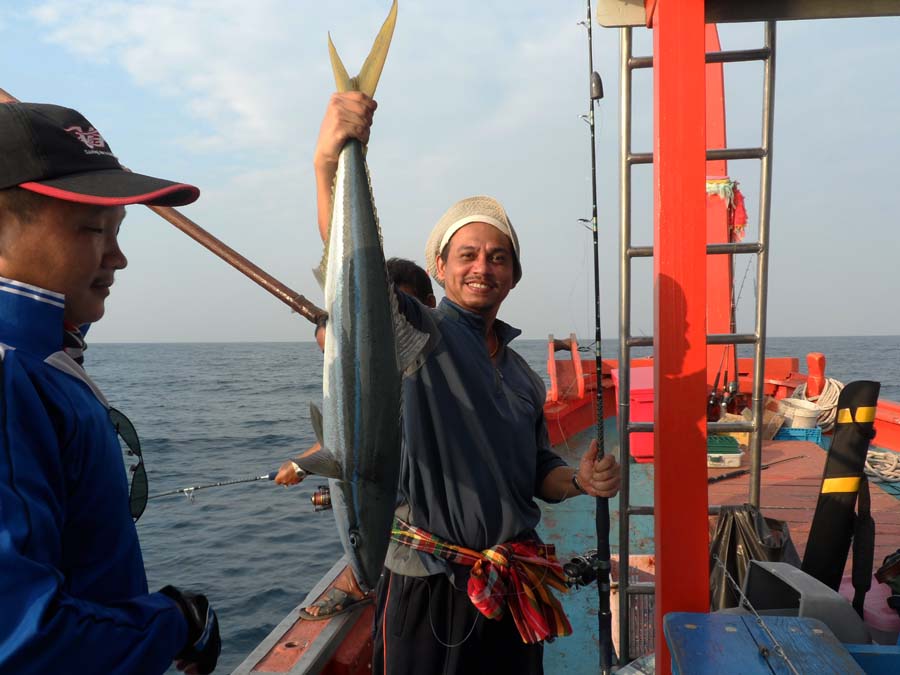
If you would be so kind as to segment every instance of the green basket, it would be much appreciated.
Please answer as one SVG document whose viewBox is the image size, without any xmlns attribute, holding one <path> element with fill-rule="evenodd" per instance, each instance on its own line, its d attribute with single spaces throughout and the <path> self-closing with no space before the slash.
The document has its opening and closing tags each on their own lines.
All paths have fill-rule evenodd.
<svg viewBox="0 0 900 675">
<path fill-rule="evenodd" d="M 724 435 L 709 435 L 708 438 L 707 450 L 708 454 L 736 454 L 740 452 L 740 448 L 737 439 L 732 436 Z"/>
</svg>

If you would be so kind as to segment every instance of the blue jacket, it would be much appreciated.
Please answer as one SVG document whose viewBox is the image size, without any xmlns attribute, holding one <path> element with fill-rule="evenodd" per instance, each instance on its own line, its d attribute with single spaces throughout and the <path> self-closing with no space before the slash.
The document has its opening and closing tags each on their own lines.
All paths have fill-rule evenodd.
<svg viewBox="0 0 900 675">
<path fill-rule="evenodd" d="M 64 296 L 0 277 L 0 486 L 0 673 L 163 673 L 186 641 L 186 622 L 172 600 L 157 593 L 149 594 L 136 530 L 129 513 L 128 486 L 121 448 L 108 416 L 106 399 L 80 366 L 61 350 Z"/>
</svg>

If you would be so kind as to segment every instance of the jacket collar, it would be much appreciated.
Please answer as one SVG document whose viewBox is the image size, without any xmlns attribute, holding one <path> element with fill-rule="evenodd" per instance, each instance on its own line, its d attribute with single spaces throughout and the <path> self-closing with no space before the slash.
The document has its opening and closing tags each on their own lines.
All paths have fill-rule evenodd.
<svg viewBox="0 0 900 675">
<path fill-rule="evenodd" d="M 65 295 L 11 279 L 0 277 L 0 341 L 9 346 L 37 356 L 43 359 L 62 348 L 63 321 Z"/>
<path fill-rule="evenodd" d="M 438 307 L 438 311 L 446 317 L 470 327 L 473 331 L 483 335 L 485 330 L 485 321 L 481 315 L 464 309 L 444 296 Z M 494 323 L 494 328 L 501 343 L 504 347 L 515 338 L 521 335 L 522 331 L 500 320 L 495 318 Z"/>
</svg>

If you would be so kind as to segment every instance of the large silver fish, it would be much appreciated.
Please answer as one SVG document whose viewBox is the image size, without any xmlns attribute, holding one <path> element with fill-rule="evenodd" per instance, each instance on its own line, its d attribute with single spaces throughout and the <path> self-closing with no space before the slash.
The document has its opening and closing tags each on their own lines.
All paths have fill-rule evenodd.
<svg viewBox="0 0 900 675">
<path fill-rule="evenodd" d="M 360 142 L 351 139 L 340 152 L 333 194 L 333 208 L 325 254 L 316 274 L 324 289 L 328 321 L 325 333 L 322 413 L 313 412 L 313 421 L 323 449 L 296 461 L 302 469 L 330 478 L 332 503 L 343 547 L 358 581 L 364 589 L 373 588 L 381 572 L 390 536 L 399 474 L 401 438 L 400 419 L 401 374 L 415 359 L 428 337 L 411 327 L 398 313 L 396 297 L 389 282 L 364 151 Z M 357 79 L 349 78 L 329 38 L 331 58 L 338 91 L 357 90 L 373 95 L 384 62 L 396 19 L 396 0 Z"/>
</svg>

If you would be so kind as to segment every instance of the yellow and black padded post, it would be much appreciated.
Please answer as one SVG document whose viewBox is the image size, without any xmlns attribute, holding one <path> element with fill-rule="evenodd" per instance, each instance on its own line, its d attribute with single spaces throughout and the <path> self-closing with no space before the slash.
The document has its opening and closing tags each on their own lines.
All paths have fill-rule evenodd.
<svg viewBox="0 0 900 675">
<path fill-rule="evenodd" d="M 857 381 L 847 384 L 840 394 L 834 435 L 827 457 L 823 479 L 802 565 L 803 570 L 835 590 L 839 589 L 852 540 L 857 539 L 854 543 L 854 586 L 864 594 L 871 580 L 874 543 L 874 528 L 869 511 L 868 486 L 864 471 L 865 462 L 870 442 L 874 436 L 875 411 L 881 384 L 873 381 Z M 859 516 L 855 513 L 858 495 L 860 508 Z M 864 568 L 868 548 L 868 573 Z"/>
</svg>

